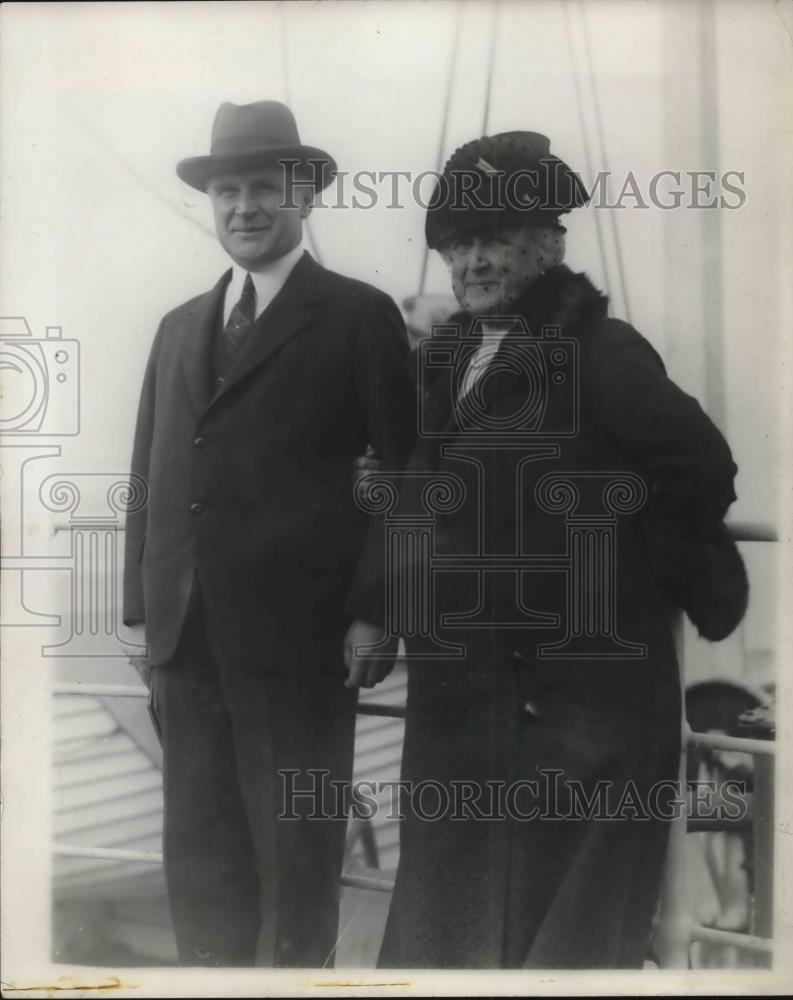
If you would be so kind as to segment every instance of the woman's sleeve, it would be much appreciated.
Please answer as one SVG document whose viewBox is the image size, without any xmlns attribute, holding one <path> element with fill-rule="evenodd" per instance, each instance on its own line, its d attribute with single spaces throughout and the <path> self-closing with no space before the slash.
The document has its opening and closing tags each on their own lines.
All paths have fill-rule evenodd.
<svg viewBox="0 0 793 1000">
<path fill-rule="evenodd" d="M 722 638 L 736 626 L 745 612 L 748 589 L 743 562 L 722 521 L 735 498 L 734 483 L 737 468 L 726 440 L 695 399 L 679 388 L 667 375 L 659 355 L 637 331 L 621 321 L 609 320 L 596 332 L 583 361 L 583 377 L 593 417 L 610 436 L 632 467 L 640 472 L 648 485 L 648 501 L 641 520 L 647 557 L 657 579 L 674 603 L 685 610 L 706 638 Z"/>
</svg>

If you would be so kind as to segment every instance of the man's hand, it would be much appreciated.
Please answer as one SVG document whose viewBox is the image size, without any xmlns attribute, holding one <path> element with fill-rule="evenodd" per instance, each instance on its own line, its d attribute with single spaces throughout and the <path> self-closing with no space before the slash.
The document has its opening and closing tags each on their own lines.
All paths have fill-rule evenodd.
<svg viewBox="0 0 793 1000">
<path fill-rule="evenodd" d="M 122 648 L 127 657 L 130 664 L 139 674 L 144 684 L 148 687 L 150 687 L 151 667 L 147 656 L 140 653 L 140 650 L 131 645 L 122 644 Z M 145 630 L 143 625 L 134 625 L 129 627 L 129 636 L 132 642 L 140 646 L 145 646 Z"/>
<path fill-rule="evenodd" d="M 381 647 L 376 658 L 364 656 L 356 657 L 355 652 L 356 647 L 375 645 L 383 639 L 384 633 L 382 628 L 364 621 L 356 620 L 350 626 L 344 639 L 344 660 L 349 674 L 344 686 L 349 688 L 360 687 L 371 688 L 382 681 L 391 671 L 393 667 L 398 645 L 398 639 L 389 640 L 388 644 Z"/>
</svg>

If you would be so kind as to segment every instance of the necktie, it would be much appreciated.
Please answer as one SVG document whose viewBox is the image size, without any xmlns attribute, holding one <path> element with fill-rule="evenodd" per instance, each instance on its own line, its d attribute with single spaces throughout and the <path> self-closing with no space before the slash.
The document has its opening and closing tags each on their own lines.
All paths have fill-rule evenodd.
<svg viewBox="0 0 793 1000">
<path fill-rule="evenodd" d="M 255 319 L 256 293 L 250 273 L 247 273 L 240 298 L 234 306 L 224 329 L 224 339 L 228 356 L 233 356 L 242 345 L 250 333 Z"/>
</svg>

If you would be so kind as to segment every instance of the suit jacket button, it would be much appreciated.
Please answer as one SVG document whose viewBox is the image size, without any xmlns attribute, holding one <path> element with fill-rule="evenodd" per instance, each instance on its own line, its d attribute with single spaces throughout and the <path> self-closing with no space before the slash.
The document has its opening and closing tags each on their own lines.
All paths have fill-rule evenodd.
<svg viewBox="0 0 793 1000">
<path fill-rule="evenodd" d="M 199 436 L 194 439 L 193 443 L 194 447 L 199 449 L 204 447 L 206 443 L 206 438 Z"/>
<path fill-rule="evenodd" d="M 201 503 L 195 502 L 190 505 L 190 512 L 195 515 L 199 515 L 204 511 L 204 507 Z"/>
</svg>

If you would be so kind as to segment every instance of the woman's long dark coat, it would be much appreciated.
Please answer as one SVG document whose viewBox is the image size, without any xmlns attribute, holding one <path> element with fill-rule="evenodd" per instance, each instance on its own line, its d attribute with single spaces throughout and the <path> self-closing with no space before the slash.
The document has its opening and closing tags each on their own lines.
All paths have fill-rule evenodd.
<svg viewBox="0 0 793 1000">
<path fill-rule="evenodd" d="M 443 628 L 442 638 L 467 645 L 463 659 L 411 659 L 402 777 L 408 781 L 435 780 L 450 792 L 455 781 L 477 788 L 537 778 L 529 797 L 512 803 L 518 811 L 548 807 L 553 781 L 561 781 L 557 815 L 570 811 L 565 782 L 578 781 L 584 794 L 591 797 L 600 781 L 612 782 L 606 813 L 633 787 L 640 797 L 634 812 L 670 808 L 669 794 L 647 798 L 654 783 L 677 778 L 681 727 L 679 677 L 670 623 L 675 608 L 710 607 L 705 587 L 710 546 L 733 499 L 735 467 L 724 439 L 696 402 L 668 379 L 658 354 L 630 325 L 606 317 L 606 302 L 585 277 L 558 266 L 537 279 L 516 307 L 535 339 L 554 326 L 557 336 L 574 342 L 579 374 L 574 396 L 550 388 L 536 428 L 559 446 L 557 455 L 527 462 L 516 502 L 514 455 L 496 447 L 477 451 L 481 469 L 458 456 L 476 441 L 452 409 L 451 370 L 441 365 L 424 397 L 424 431 L 408 468 L 411 473 L 451 472 L 463 481 L 469 500 L 484 482 L 486 544 L 490 553 L 514 552 L 516 525 L 523 531 L 521 553 L 565 553 L 568 530 L 564 514 L 542 511 L 537 501 L 537 484 L 546 473 L 633 473 L 645 483 L 648 495 L 639 512 L 616 517 L 616 629 L 622 641 L 645 647 L 631 657 L 546 659 L 539 646 L 561 640 L 575 608 L 569 607 L 565 573 L 556 571 L 521 573 L 522 607 L 559 616 L 558 627 Z M 645 958 L 659 887 L 669 823 L 656 819 L 516 819 L 486 820 L 487 799 L 463 807 L 457 795 L 458 819 L 442 808 L 441 793 L 427 788 L 420 802 L 424 815 L 443 812 L 437 820 L 422 819 L 405 799 L 400 865 L 380 960 L 381 967 L 580 968 L 640 966 Z M 437 576 L 435 617 L 481 607 L 483 616 L 499 621 L 512 600 L 514 577 L 492 573 L 481 593 L 474 573 L 462 570 Z M 480 386 L 485 411 L 493 417 L 516 412 L 527 391 L 526 379 L 507 358 L 526 341 L 526 332 L 508 333 Z M 435 555 L 463 555 L 477 551 L 477 512 L 469 504 L 437 518 Z M 408 476 L 402 487 L 400 511 L 421 510 L 420 478 Z M 583 506 L 593 501 L 601 479 L 577 477 Z M 553 436 L 569 424 L 571 400 L 579 407 L 577 434 Z M 424 641 L 407 641 L 412 658 L 428 651 Z M 460 326 L 464 334 L 472 319 L 463 315 Z M 603 652 L 593 637 L 588 652 Z"/>
</svg>

